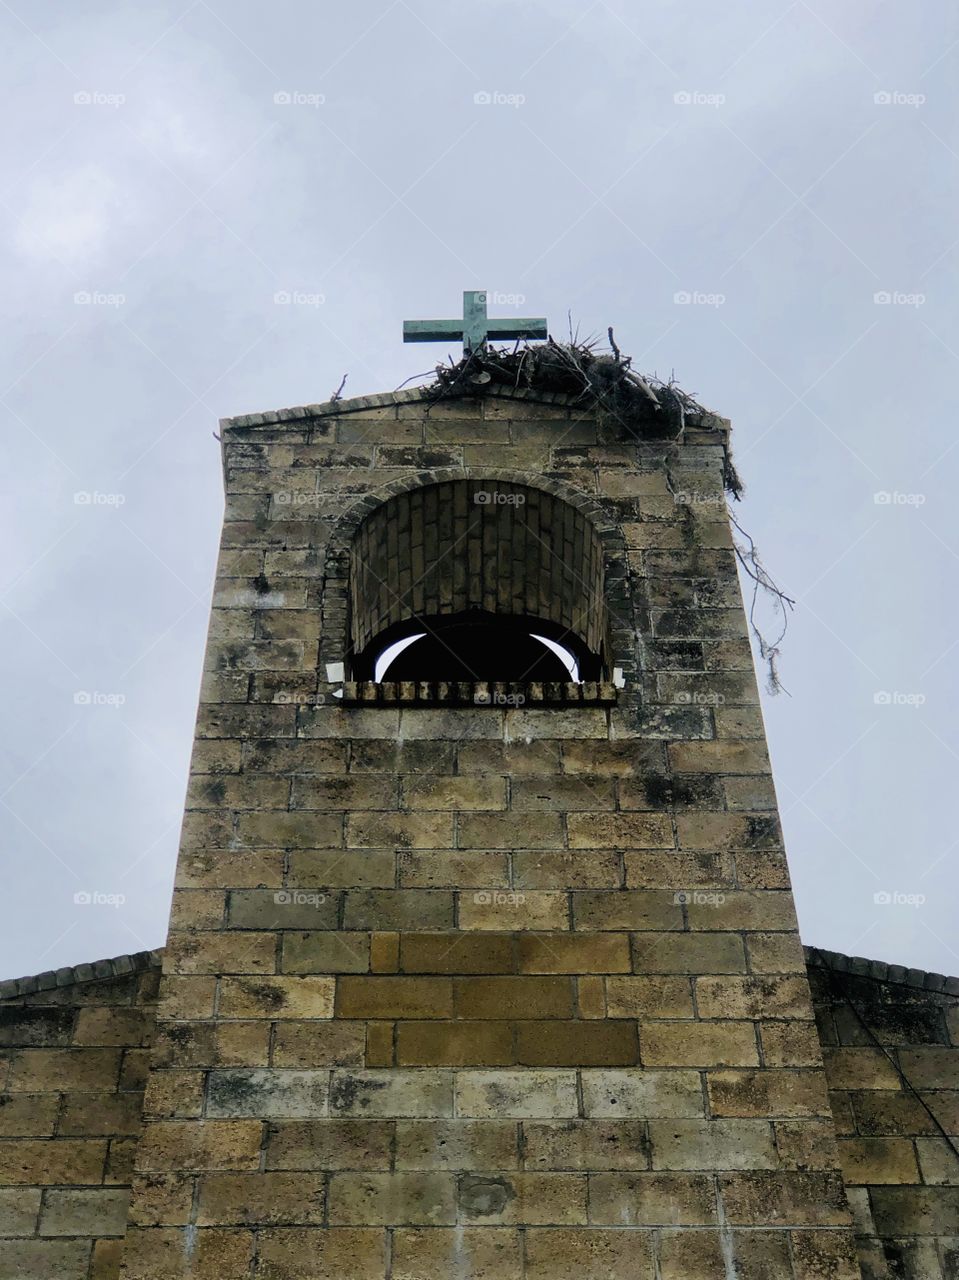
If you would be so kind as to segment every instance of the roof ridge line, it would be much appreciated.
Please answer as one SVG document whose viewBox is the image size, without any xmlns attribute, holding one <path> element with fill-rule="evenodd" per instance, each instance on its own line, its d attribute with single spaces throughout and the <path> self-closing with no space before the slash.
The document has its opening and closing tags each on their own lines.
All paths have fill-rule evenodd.
<svg viewBox="0 0 959 1280">
<path fill-rule="evenodd" d="M 928 971 L 831 951 L 817 946 L 803 945 L 805 960 L 813 967 L 827 967 L 833 970 L 888 983 L 950 995 L 959 996 L 959 978 Z M 824 964 L 816 965 L 816 953 L 823 958 Z"/>
<path fill-rule="evenodd" d="M 107 980 L 160 967 L 163 949 L 152 949 L 87 963 L 46 971 L 40 974 L 0 981 L 0 1001 L 13 999 L 43 991 L 79 984 Z"/>
<path fill-rule="evenodd" d="M 221 418 L 219 424 L 222 430 L 267 425 L 346 413 L 361 412 L 367 409 L 387 407 L 432 399 L 442 401 L 474 398 L 479 402 L 488 397 L 527 400 L 550 404 L 574 404 L 583 400 L 583 396 L 524 387 L 513 388 L 495 384 L 484 387 L 480 393 L 475 395 L 467 390 L 454 394 L 447 392 L 438 397 L 434 388 L 431 384 L 423 387 L 379 393 L 257 413 Z"/>
</svg>

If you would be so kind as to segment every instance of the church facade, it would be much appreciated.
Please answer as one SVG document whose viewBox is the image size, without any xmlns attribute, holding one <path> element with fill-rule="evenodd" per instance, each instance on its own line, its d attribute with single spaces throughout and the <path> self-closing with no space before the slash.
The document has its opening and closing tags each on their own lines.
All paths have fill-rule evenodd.
<svg viewBox="0 0 959 1280">
<path fill-rule="evenodd" d="M 0 1280 L 426 1280 L 552 1280 L 572 1270 L 585 1280 L 844 1280 L 959 1278 L 959 980 L 803 949 L 796 922 L 726 509 L 728 422 L 698 419 L 669 441 L 639 438 L 612 414 L 584 411 L 563 395 L 492 387 L 460 397 L 404 391 L 228 420 L 222 424 L 226 512 L 168 941 L 164 950 L 0 984 Z"/>
</svg>

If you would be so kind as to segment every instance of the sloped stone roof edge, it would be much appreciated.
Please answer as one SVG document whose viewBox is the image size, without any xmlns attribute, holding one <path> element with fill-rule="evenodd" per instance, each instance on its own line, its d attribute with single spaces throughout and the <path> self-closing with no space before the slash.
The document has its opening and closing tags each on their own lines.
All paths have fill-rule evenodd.
<svg viewBox="0 0 959 1280">
<path fill-rule="evenodd" d="M 869 959 L 833 952 L 820 947 L 804 946 L 804 955 L 809 968 L 824 967 L 840 972 L 884 982 L 955 996 L 959 996 L 959 978 Z"/>
<path fill-rule="evenodd" d="M 253 427 L 313 418 L 361 412 L 366 410 L 419 402 L 435 398 L 436 390 L 428 387 L 410 389 L 376 394 L 258 413 L 222 418 L 219 423 L 222 429 Z M 516 388 L 494 385 L 483 388 L 482 395 L 476 397 L 478 403 L 489 397 L 531 401 L 545 404 L 574 405 L 579 402 L 579 398 L 564 393 L 543 391 L 532 388 Z M 443 400 L 470 398 L 465 396 L 444 396 Z"/>
<path fill-rule="evenodd" d="M 66 966 L 56 970 L 46 971 L 36 975 L 0 981 L 0 1001 L 14 999 L 44 991 L 84 983 L 108 980 L 160 967 L 163 953 L 162 949 L 153 949 L 74 966 Z"/>
</svg>

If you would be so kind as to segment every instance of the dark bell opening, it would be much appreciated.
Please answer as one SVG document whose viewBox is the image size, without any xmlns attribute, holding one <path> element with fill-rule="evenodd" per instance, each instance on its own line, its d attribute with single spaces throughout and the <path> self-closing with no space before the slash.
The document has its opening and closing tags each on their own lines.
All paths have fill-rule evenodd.
<svg viewBox="0 0 959 1280">
<path fill-rule="evenodd" d="M 410 619 L 376 637 L 354 664 L 356 678 L 392 681 L 477 681 L 522 683 L 534 681 L 567 681 L 597 678 L 599 662 L 578 639 L 555 624 L 533 617 L 506 616 L 478 611 L 464 614 Z M 407 646 L 391 655 L 394 646 L 406 639 Z M 558 653 L 543 640 L 550 640 L 562 651 Z"/>
</svg>

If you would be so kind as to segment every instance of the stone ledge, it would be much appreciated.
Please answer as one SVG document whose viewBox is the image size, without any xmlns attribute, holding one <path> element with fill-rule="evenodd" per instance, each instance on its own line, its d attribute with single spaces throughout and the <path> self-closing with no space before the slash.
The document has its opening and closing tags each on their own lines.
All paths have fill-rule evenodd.
<svg viewBox="0 0 959 1280">
<path fill-rule="evenodd" d="M 809 969 L 823 968 L 860 977 L 865 977 L 876 981 L 959 997 L 959 977 L 953 977 L 860 957 L 853 957 L 816 947 L 804 946 L 804 955 Z"/>
<path fill-rule="evenodd" d="M 220 418 L 219 423 L 221 431 L 304 421 L 324 417 L 331 417 L 415 403 L 447 403 L 453 400 L 473 400 L 477 404 L 477 417 L 483 417 L 482 402 L 489 399 L 506 399 L 566 407 L 577 412 L 591 412 L 594 406 L 584 406 L 581 397 L 533 388 L 501 386 L 494 384 L 483 388 L 482 394 L 472 394 L 466 391 L 456 394 L 447 393 L 438 398 L 434 387 L 423 387 L 368 395 L 256 413 Z M 723 424 L 714 431 L 694 427 L 689 433 L 700 443 L 717 435 L 728 436 L 731 426 L 728 419 L 723 419 L 716 415 L 715 422 Z M 647 441 L 653 444 L 662 444 L 662 441 Z"/>
<path fill-rule="evenodd" d="M 398 705 L 485 707 L 496 709 L 542 706 L 615 705 L 619 690 L 610 682 L 563 683 L 559 682 L 504 683 L 474 682 L 393 682 L 351 681 L 344 683 L 342 701 L 345 705 L 373 706 Z"/>
<path fill-rule="evenodd" d="M 405 404 L 437 400 L 435 392 L 423 387 L 400 391 L 380 393 L 340 400 L 332 400 L 310 405 L 236 416 L 220 419 L 221 430 L 277 424 L 321 417 L 334 416 Z M 489 397 L 498 397 L 574 407 L 582 407 L 575 397 L 560 393 L 541 391 L 529 388 L 513 388 L 493 386 L 484 388 L 482 395 L 471 397 L 467 395 L 444 396 L 442 400 L 476 398 L 480 417 L 482 400 Z"/>
<path fill-rule="evenodd" d="M 111 959 L 63 967 L 55 971 L 47 971 L 36 975 L 0 981 L 0 1001 L 14 999 L 44 991 L 78 984 L 108 980 L 138 972 L 159 968 L 163 953 L 161 948 L 118 956 Z"/>
</svg>

